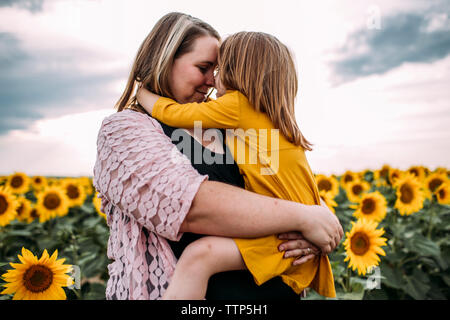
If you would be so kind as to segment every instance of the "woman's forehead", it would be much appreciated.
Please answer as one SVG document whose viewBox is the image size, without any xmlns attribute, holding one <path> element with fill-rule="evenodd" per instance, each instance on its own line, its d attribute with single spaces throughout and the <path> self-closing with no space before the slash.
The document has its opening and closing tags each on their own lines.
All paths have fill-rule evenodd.
<svg viewBox="0 0 450 320">
<path fill-rule="evenodd" d="M 193 50 L 187 54 L 191 59 L 195 59 L 199 63 L 211 64 L 212 65 L 216 63 L 219 46 L 219 42 L 216 38 L 209 36 L 205 36 L 199 38 L 195 41 Z"/>
</svg>

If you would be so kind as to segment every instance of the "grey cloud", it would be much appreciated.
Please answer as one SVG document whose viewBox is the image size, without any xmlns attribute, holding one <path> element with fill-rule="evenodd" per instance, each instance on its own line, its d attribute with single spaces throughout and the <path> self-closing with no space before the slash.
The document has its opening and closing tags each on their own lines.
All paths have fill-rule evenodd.
<svg viewBox="0 0 450 320">
<path fill-rule="evenodd" d="M 0 33 L 0 89 L 0 135 L 4 134 L 13 129 L 22 129 L 27 127 L 34 121 L 43 117 L 63 115 L 68 113 L 88 111 L 94 107 L 103 108 L 111 106 L 117 93 L 111 91 L 111 82 L 127 77 L 125 68 L 111 70 L 107 72 L 87 72 L 79 69 L 80 63 L 95 66 L 101 64 L 106 60 L 113 58 L 80 48 L 74 49 L 63 49 L 53 52 L 42 52 L 36 51 L 28 52 L 23 49 L 19 40 L 9 33 Z"/>
<path fill-rule="evenodd" d="M 42 11 L 43 7 L 44 0 L 1 0 L 0 3 L 0 7 L 16 7 L 27 10 L 34 13 L 41 11 Z"/>
<path fill-rule="evenodd" d="M 437 13 L 430 12 L 422 14 L 410 13 L 402 13 L 387 17 L 381 17 L 381 29 L 362 29 L 356 32 L 349 37 L 345 46 L 336 51 L 339 58 L 331 63 L 334 74 L 334 84 L 339 84 L 353 80 L 357 78 L 377 74 L 382 74 L 407 62 L 418 63 L 418 62 L 429 63 L 446 57 L 450 52 L 450 21 L 447 14 L 444 25 L 439 28 L 430 28 L 433 19 Z M 440 12 L 450 12 L 448 8 L 444 9 Z"/>
</svg>

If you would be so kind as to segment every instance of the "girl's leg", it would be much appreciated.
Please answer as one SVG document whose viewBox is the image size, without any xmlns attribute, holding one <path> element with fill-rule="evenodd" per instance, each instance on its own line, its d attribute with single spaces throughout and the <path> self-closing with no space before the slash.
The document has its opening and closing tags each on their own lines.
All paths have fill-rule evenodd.
<svg viewBox="0 0 450 320">
<path fill-rule="evenodd" d="M 233 239 L 222 237 L 207 236 L 193 242 L 186 247 L 176 265 L 175 271 L 168 287 L 162 298 L 166 300 L 189 300 L 204 299 L 206 294 L 207 286 L 209 278 L 214 274 L 221 272 L 245 269 L 245 265 L 238 249 Z"/>
</svg>

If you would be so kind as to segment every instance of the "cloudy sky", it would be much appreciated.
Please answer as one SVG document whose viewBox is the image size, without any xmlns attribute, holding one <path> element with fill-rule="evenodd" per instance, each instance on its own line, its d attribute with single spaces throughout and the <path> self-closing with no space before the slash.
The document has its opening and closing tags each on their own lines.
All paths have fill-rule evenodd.
<svg viewBox="0 0 450 320">
<path fill-rule="evenodd" d="M 366 1 L 230 0 L 225 3 L 195 0 L 169 0 L 165 1 L 133 0 L 0 0 L 0 176 L 19 171 L 32 175 L 91 175 L 96 155 L 96 137 L 102 118 L 114 112 L 113 107 L 120 95 L 138 47 L 159 18 L 170 11 L 181 11 L 198 17 L 210 23 L 224 36 L 243 30 L 271 32 L 289 46 L 295 55 L 299 75 L 300 87 L 297 103 L 297 120 L 305 136 L 314 143 L 314 151 L 307 154 L 313 171 L 338 174 L 348 170 L 376 169 L 386 163 L 404 170 L 413 165 L 425 165 L 432 169 L 438 166 L 450 167 L 450 6 L 447 0 L 398 0 Z"/>
</svg>

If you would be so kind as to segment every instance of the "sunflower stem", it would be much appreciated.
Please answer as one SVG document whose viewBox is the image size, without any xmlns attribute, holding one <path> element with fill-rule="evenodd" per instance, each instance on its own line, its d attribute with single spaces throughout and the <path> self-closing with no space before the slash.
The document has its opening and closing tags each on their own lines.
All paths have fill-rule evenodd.
<svg viewBox="0 0 450 320">
<path fill-rule="evenodd" d="M 79 290 L 74 288 L 71 289 L 76 296 L 77 298 L 77 300 L 82 300 L 81 294 Z"/>
<path fill-rule="evenodd" d="M 427 237 L 429 239 L 431 239 L 431 234 L 433 226 L 433 220 L 435 212 L 435 206 L 433 201 L 430 207 L 429 220 L 429 221 Z"/>
<path fill-rule="evenodd" d="M 350 280 L 351 278 L 351 272 L 350 268 L 347 268 L 346 286 L 346 292 L 351 292 Z"/>
</svg>

